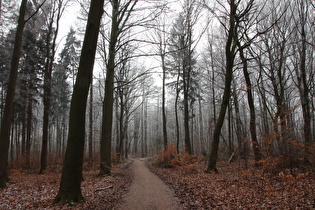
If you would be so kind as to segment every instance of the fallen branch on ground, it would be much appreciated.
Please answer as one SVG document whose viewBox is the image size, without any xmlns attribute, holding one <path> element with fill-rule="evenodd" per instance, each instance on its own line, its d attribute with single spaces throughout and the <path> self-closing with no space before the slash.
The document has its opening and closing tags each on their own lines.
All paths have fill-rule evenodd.
<svg viewBox="0 0 315 210">
<path fill-rule="evenodd" d="M 96 189 L 95 192 L 107 190 L 113 188 L 113 186 L 108 186 L 108 187 Z"/>
</svg>

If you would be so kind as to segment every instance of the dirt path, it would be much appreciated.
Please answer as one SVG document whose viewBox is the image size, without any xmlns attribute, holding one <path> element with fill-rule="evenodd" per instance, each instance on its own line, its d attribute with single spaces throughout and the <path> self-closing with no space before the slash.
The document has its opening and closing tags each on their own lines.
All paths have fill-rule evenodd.
<svg viewBox="0 0 315 210">
<path fill-rule="evenodd" d="M 159 178 L 148 169 L 143 161 L 137 159 L 133 159 L 134 180 L 133 181 L 128 194 L 126 195 L 124 203 L 120 209 L 123 210 L 160 210 L 177 210 L 182 209 L 179 203 L 179 200 L 174 195 L 170 188 Z"/>
</svg>

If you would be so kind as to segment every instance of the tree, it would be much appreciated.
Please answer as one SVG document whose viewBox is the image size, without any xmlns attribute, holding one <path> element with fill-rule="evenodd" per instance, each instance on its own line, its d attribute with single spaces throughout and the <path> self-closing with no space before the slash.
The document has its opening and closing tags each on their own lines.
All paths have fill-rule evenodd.
<svg viewBox="0 0 315 210">
<path fill-rule="evenodd" d="M 290 87 L 292 82 L 287 66 L 287 62 L 290 51 L 289 41 L 290 35 L 291 16 L 288 14 L 287 6 L 276 8 L 276 5 L 272 5 L 272 12 L 270 16 L 268 16 L 270 22 L 276 23 L 268 32 L 260 35 L 262 46 L 258 46 L 263 49 L 265 53 L 262 56 L 263 63 L 260 63 L 262 72 L 264 77 L 267 78 L 265 88 L 271 88 L 264 91 L 269 94 L 273 100 L 271 102 L 271 111 L 269 114 L 272 119 L 272 126 L 276 141 L 273 145 L 278 147 L 277 153 L 282 156 L 283 165 L 287 164 L 290 157 L 288 142 L 288 116 L 290 115 L 289 100 Z M 280 1 L 278 6 L 285 3 Z M 276 109 L 272 108 L 276 107 Z"/>
<path fill-rule="evenodd" d="M 67 74 L 71 75 L 72 73 L 72 83 L 74 87 L 77 68 L 78 68 L 79 59 L 78 50 L 81 46 L 81 44 L 79 40 L 77 40 L 76 33 L 77 32 L 71 26 L 70 29 L 67 35 L 65 44 L 59 56 L 60 56 L 60 64 L 67 72 Z"/>
<path fill-rule="evenodd" d="M 51 126 L 55 126 L 56 134 L 56 142 L 57 152 L 60 156 L 63 150 L 65 135 L 67 128 L 67 124 L 69 112 L 70 96 L 71 92 L 70 89 L 69 78 L 72 73 L 78 68 L 78 64 L 80 57 L 78 50 L 81 46 L 81 44 L 76 37 L 76 33 L 72 27 L 71 27 L 67 35 L 65 44 L 59 55 L 60 58 L 55 66 L 52 74 L 51 85 L 51 103 L 50 114 L 51 118 L 50 123 Z"/>
<path fill-rule="evenodd" d="M 174 73 L 180 78 L 178 86 L 179 90 L 181 90 L 183 94 L 184 118 L 184 127 L 185 135 L 184 139 L 185 147 L 185 151 L 190 154 L 192 154 L 191 134 L 189 127 L 189 121 L 191 117 L 191 114 L 189 110 L 191 106 L 195 100 L 194 96 L 196 89 L 196 85 L 194 88 L 194 65 L 196 64 L 196 60 L 194 56 L 194 51 L 193 28 L 196 23 L 197 18 L 196 7 L 196 2 L 188 0 L 184 2 L 183 8 L 183 12 L 180 13 L 171 31 L 171 36 L 169 42 L 169 49 L 172 61 L 173 68 L 178 71 Z"/>
<path fill-rule="evenodd" d="M 260 149 L 257 138 L 256 125 L 256 113 L 255 109 L 252 84 L 251 83 L 250 76 L 248 70 L 247 58 L 245 56 L 244 52 L 244 48 L 240 45 L 238 41 L 239 51 L 240 57 L 243 64 L 243 73 L 245 78 L 247 89 L 246 87 L 248 103 L 250 110 L 250 132 L 253 145 L 255 160 L 257 166 L 260 165 L 259 162 L 262 158 L 262 157 Z"/>
<path fill-rule="evenodd" d="M 24 27 L 26 22 L 24 18 L 26 11 L 27 4 L 27 0 L 22 0 L 20 10 L 17 29 L 16 33 L 15 40 L 14 50 L 12 56 L 10 72 L 8 87 L 4 111 L 1 123 L 0 138 L 0 188 L 4 188 L 8 179 L 7 166 L 8 168 L 8 154 L 10 138 L 11 123 L 12 121 L 11 117 L 12 115 L 13 103 L 15 92 L 17 77 L 22 46 L 22 40 Z"/>
<path fill-rule="evenodd" d="M 38 22 L 35 28 L 31 25 L 36 22 L 38 17 L 34 17 L 25 27 L 24 36 L 24 42 L 22 54 L 21 59 L 23 61 L 19 72 L 19 76 L 18 83 L 20 90 L 16 96 L 16 98 L 14 102 L 14 106 L 20 108 L 13 111 L 20 112 L 22 120 L 22 154 L 25 161 L 24 167 L 30 167 L 31 153 L 31 149 L 33 133 L 33 127 L 36 120 L 34 113 L 35 108 L 39 105 L 38 100 L 40 93 L 40 88 L 42 80 L 41 77 L 42 70 L 45 63 L 45 52 L 44 50 L 45 46 L 44 41 L 40 35 L 41 33 L 46 35 L 45 31 L 42 31 L 42 25 Z M 29 5 L 30 10 L 32 5 Z"/>
<path fill-rule="evenodd" d="M 82 171 L 83 163 L 83 158 L 85 138 L 85 120 L 88 94 L 92 79 L 94 62 L 101 19 L 103 14 L 104 0 L 91 0 L 90 8 L 88 18 L 84 40 L 80 60 L 77 77 L 72 96 L 70 110 L 69 129 L 67 146 L 65 154 L 59 190 L 57 195 L 53 202 L 58 204 L 62 204 L 76 202 L 80 202 L 84 199 L 81 192 Z"/>
<path fill-rule="evenodd" d="M 221 131 L 223 124 L 225 116 L 226 111 L 229 104 L 230 97 L 231 91 L 231 86 L 233 71 L 234 61 L 236 54 L 236 46 L 234 42 L 234 37 L 237 36 L 237 29 L 238 25 L 236 24 L 237 8 L 237 2 L 234 0 L 230 0 L 232 1 L 228 1 L 230 9 L 229 11 L 228 24 L 226 29 L 227 31 L 227 40 L 225 50 L 226 62 L 225 77 L 225 81 L 224 92 L 222 98 L 219 115 L 215 125 L 215 129 L 213 135 L 213 139 L 211 151 L 209 158 L 209 161 L 207 171 L 208 173 L 212 171 L 218 172 L 216 166 L 218 155 L 218 150 Z"/>
<path fill-rule="evenodd" d="M 105 95 L 103 105 L 102 130 L 100 146 L 100 169 L 99 176 L 107 175 L 111 173 L 111 145 L 112 135 L 113 113 L 113 107 L 114 99 L 113 95 L 114 89 L 114 75 L 115 71 L 116 63 L 115 59 L 117 51 L 117 44 L 121 35 L 126 29 L 126 27 L 131 27 L 127 25 L 127 24 L 131 14 L 138 1 L 138 0 L 133 1 L 129 1 L 124 4 L 117 0 L 111 0 L 112 7 L 111 28 L 109 44 L 108 48 L 108 59 L 106 65 Z"/>
<path fill-rule="evenodd" d="M 164 151 L 168 150 L 167 149 L 168 142 L 167 127 L 166 106 L 166 83 L 167 67 L 166 63 L 167 49 L 167 26 L 166 19 L 167 19 L 165 10 L 164 13 L 156 19 L 156 27 L 154 32 L 152 36 L 154 43 L 156 43 L 156 47 L 155 51 L 156 51 L 160 58 L 161 65 L 162 71 L 162 123 L 163 139 Z"/>
<path fill-rule="evenodd" d="M 296 77 L 297 83 L 297 87 L 299 91 L 304 123 L 303 129 L 304 131 L 305 155 L 304 159 L 306 163 L 310 162 L 309 158 L 310 152 L 308 148 L 311 144 L 312 140 L 311 123 L 310 100 L 310 87 L 312 75 L 313 72 L 307 70 L 307 63 L 308 45 L 309 45 L 307 41 L 309 37 L 308 33 L 310 32 L 308 27 L 310 6 L 308 2 L 301 0 L 297 0 L 295 5 L 297 9 L 297 16 L 293 16 L 295 24 L 294 29 L 295 34 L 294 39 L 300 41 L 292 43 L 297 43 L 293 47 L 293 53 L 297 55 L 293 59 L 293 66 L 295 70 Z"/>
<path fill-rule="evenodd" d="M 115 94 L 116 106 L 116 121 L 117 129 L 116 127 L 117 136 L 116 151 L 119 155 L 119 158 L 127 157 L 127 153 L 128 129 L 131 108 L 131 99 L 132 95 L 131 94 L 135 88 L 131 77 L 133 73 L 135 73 L 132 69 L 131 63 L 129 57 L 135 49 L 131 46 L 127 45 L 124 45 L 118 56 L 120 61 L 121 61 L 117 67 L 117 70 L 115 74 L 116 82 Z M 134 104 L 134 99 L 133 102 Z"/>
<path fill-rule="evenodd" d="M 241 34 L 241 37 L 235 35 L 234 40 L 237 44 L 240 58 L 243 66 L 243 73 L 245 78 L 246 86 L 247 98 L 250 111 L 250 129 L 251 139 L 253 146 L 255 161 L 255 165 L 260 165 L 259 162 L 262 158 L 262 156 L 258 142 L 257 138 L 256 123 L 256 113 L 255 109 L 253 93 L 253 89 L 250 77 L 248 70 L 248 59 L 245 54 L 245 50 L 248 49 L 253 41 L 257 36 L 250 37 L 249 34 L 250 33 L 251 21 L 255 21 L 257 19 L 252 16 L 250 11 L 253 10 L 253 0 L 252 0 L 247 3 L 247 11 L 246 11 L 248 18 L 237 17 L 236 21 L 239 25 L 242 24 L 242 28 L 238 30 L 238 34 Z"/>
<path fill-rule="evenodd" d="M 47 164 L 47 154 L 49 127 L 49 119 L 51 104 L 51 79 L 56 50 L 56 42 L 59 29 L 59 22 L 63 12 L 65 8 L 66 2 L 62 0 L 57 0 L 59 1 L 54 1 L 52 6 L 51 11 L 49 11 L 50 15 L 48 18 L 47 28 L 46 43 L 46 60 L 44 72 L 44 81 L 43 88 L 44 92 L 43 101 L 44 106 L 43 121 L 43 131 L 42 142 L 41 159 L 41 163 L 39 173 L 42 174 L 45 172 Z M 53 27 L 54 21 L 56 23 L 55 30 Z"/>
</svg>

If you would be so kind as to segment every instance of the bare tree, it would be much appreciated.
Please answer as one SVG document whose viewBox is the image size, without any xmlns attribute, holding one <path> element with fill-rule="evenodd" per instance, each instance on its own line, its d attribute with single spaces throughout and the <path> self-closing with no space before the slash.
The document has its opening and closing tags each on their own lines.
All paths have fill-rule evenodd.
<svg viewBox="0 0 315 210">
<path fill-rule="evenodd" d="M 136 7 L 140 1 L 139 0 L 129 1 L 123 1 L 113 0 L 110 1 L 112 14 L 111 15 L 111 22 L 110 35 L 108 38 L 109 43 L 106 58 L 106 69 L 105 90 L 103 108 L 102 127 L 100 149 L 100 169 L 99 176 L 107 175 L 111 173 L 111 147 L 112 135 L 113 113 L 113 109 L 114 99 L 113 95 L 114 87 L 114 79 L 115 71 L 117 64 L 124 61 L 117 61 L 116 58 L 117 52 L 123 48 L 123 46 L 131 42 L 138 41 L 140 40 L 136 38 L 130 39 L 125 37 L 130 37 L 129 34 L 132 28 L 138 26 L 145 26 L 156 16 L 150 17 L 153 15 L 147 15 L 135 17 L 133 15 L 134 13 L 143 11 L 143 8 L 149 9 L 148 5 L 138 8 Z M 159 8 L 154 8 L 152 13 L 157 15 L 156 12 Z M 133 55 L 130 57 L 135 57 L 140 55 Z M 140 2 L 145 4 L 148 2 Z M 131 59 L 129 57 L 124 59 Z M 138 32 L 135 34 L 139 34 Z"/>
<path fill-rule="evenodd" d="M 227 35 L 227 39 L 225 49 L 226 60 L 225 79 L 225 85 L 219 114 L 218 118 L 216 122 L 215 129 L 213 135 L 212 149 L 211 150 L 207 172 L 213 171 L 217 172 L 216 163 L 217 163 L 219 142 L 220 138 L 221 131 L 223 124 L 225 116 L 226 111 L 229 104 L 230 97 L 231 91 L 231 84 L 233 76 L 233 72 L 234 62 L 236 56 L 237 50 L 237 46 L 234 39 L 238 36 L 238 28 L 240 23 L 238 20 L 242 18 L 247 15 L 251 8 L 252 0 L 249 1 L 243 4 L 239 0 L 235 1 L 236 0 L 227 1 L 230 10 L 226 9 L 225 10 L 227 13 L 228 18 L 228 22 L 226 24 L 223 19 L 218 19 L 224 27 L 226 31 Z M 206 7 L 211 10 L 209 11 L 215 12 L 210 7 Z"/>
<path fill-rule="evenodd" d="M 303 128 L 304 132 L 305 152 L 305 156 L 304 158 L 306 163 L 310 163 L 309 156 L 310 154 L 309 147 L 312 141 L 311 123 L 310 100 L 310 87 L 312 75 L 314 72 L 310 71 L 311 67 L 307 67 L 308 62 L 309 64 L 307 55 L 309 51 L 309 45 L 308 43 L 309 37 L 308 33 L 310 32 L 309 23 L 309 13 L 310 7 L 309 2 L 301 0 L 297 0 L 292 7 L 293 13 L 295 5 L 297 15 L 293 15 L 294 21 L 294 32 L 293 39 L 298 41 L 292 41 L 293 45 L 293 51 L 295 55 L 292 59 L 292 61 L 295 72 L 297 83 L 297 87 L 299 91 L 303 116 L 304 124 Z"/>
<path fill-rule="evenodd" d="M 162 124 L 163 136 L 163 140 L 164 150 L 168 149 L 167 148 L 168 143 L 167 132 L 167 126 L 166 107 L 166 79 L 167 69 L 165 57 L 167 52 L 166 53 L 167 47 L 166 27 L 166 24 L 162 22 L 159 24 L 158 22 L 158 24 L 161 28 L 156 30 L 156 34 L 158 46 L 158 52 L 161 60 L 162 74 Z M 165 16 L 163 16 L 163 20 L 161 21 L 165 21 Z"/>
<path fill-rule="evenodd" d="M 270 16 L 271 20 L 275 25 L 268 32 L 261 35 L 263 47 L 266 53 L 263 55 L 265 59 L 265 63 L 259 64 L 263 66 L 262 70 L 266 78 L 268 78 L 266 88 L 271 88 L 268 91 L 273 97 L 276 109 L 274 113 L 270 113 L 273 121 L 273 129 L 276 136 L 276 143 L 281 155 L 285 158 L 289 158 L 288 145 L 288 126 L 287 122 L 290 110 L 288 106 L 288 94 L 291 81 L 287 66 L 287 61 L 290 49 L 289 46 L 290 22 L 290 18 L 292 18 L 288 12 L 282 13 L 285 14 L 281 17 L 281 21 L 277 21 L 281 15 L 280 9 L 272 8 L 272 12 Z M 285 10 L 286 6 L 281 8 Z M 288 162 L 285 159 L 283 163 Z"/>
<path fill-rule="evenodd" d="M 112 133 L 113 111 L 113 106 L 114 100 L 113 96 L 114 86 L 114 75 L 116 63 L 115 64 L 115 59 L 117 51 L 117 43 L 119 38 L 126 28 L 127 23 L 130 16 L 133 11 L 136 4 L 137 4 L 138 0 L 133 1 L 129 1 L 122 6 L 120 1 L 116 0 L 111 1 L 112 6 L 111 29 L 108 54 L 108 59 L 106 65 L 105 95 L 104 97 L 103 110 L 102 129 L 100 149 L 100 170 L 99 175 L 106 175 L 111 173 L 111 147 Z"/>
<path fill-rule="evenodd" d="M 41 164 L 39 173 L 42 174 L 45 172 L 47 164 L 47 148 L 49 129 L 49 121 L 51 94 L 51 81 L 53 66 L 56 50 L 56 43 L 57 37 L 59 30 L 59 22 L 67 3 L 68 2 L 63 0 L 53 1 L 52 7 L 50 13 L 48 17 L 47 28 L 48 31 L 46 39 L 46 60 L 44 72 L 44 83 L 43 87 L 44 91 L 44 97 L 43 102 L 44 106 L 43 123 L 43 134 L 42 141 L 41 160 Z M 54 30 L 54 23 L 56 24 Z"/>
</svg>

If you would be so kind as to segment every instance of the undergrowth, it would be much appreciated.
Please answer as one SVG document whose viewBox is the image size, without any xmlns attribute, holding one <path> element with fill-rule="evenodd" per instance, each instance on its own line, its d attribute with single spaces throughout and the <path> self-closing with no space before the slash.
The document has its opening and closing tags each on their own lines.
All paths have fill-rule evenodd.
<svg viewBox="0 0 315 210">
<path fill-rule="evenodd" d="M 188 167 L 192 167 L 196 164 L 202 161 L 205 158 L 202 156 L 198 156 L 190 154 L 184 151 L 181 153 L 177 153 L 176 148 L 174 144 L 169 144 L 166 149 L 167 150 L 159 152 L 159 154 L 155 163 L 157 166 L 166 168 L 170 168 L 183 166 Z"/>
</svg>

